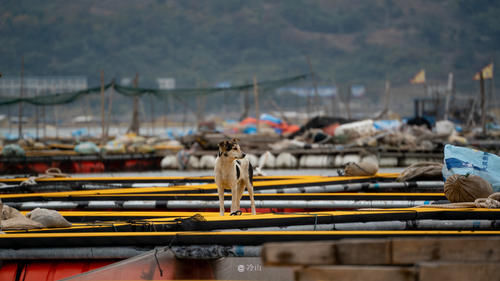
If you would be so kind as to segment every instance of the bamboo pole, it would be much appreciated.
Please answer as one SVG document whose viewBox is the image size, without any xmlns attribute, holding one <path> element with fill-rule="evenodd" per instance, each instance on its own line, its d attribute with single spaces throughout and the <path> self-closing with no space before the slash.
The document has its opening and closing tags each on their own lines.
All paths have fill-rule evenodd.
<svg viewBox="0 0 500 281">
<path fill-rule="evenodd" d="M 259 101 L 258 97 L 259 95 L 259 91 L 258 87 L 257 80 L 256 76 L 254 74 L 253 80 L 254 98 L 255 102 L 256 120 L 256 129 L 258 134 L 260 130 L 260 118 L 259 105 Z"/>
<path fill-rule="evenodd" d="M 19 139 L 23 139 L 22 130 L 22 125 L 23 105 L 23 101 L 22 101 L 19 103 L 18 116 L 18 137 Z M 24 81 L 24 56 L 22 56 L 21 74 L 20 83 L 20 96 L 22 100 L 24 98 L 24 91 L 23 87 Z"/>
</svg>

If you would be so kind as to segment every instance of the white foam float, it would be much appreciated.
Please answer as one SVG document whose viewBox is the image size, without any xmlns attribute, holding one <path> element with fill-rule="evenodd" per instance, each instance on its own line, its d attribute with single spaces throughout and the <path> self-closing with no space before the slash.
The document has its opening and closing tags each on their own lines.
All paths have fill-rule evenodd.
<svg viewBox="0 0 500 281">
<path fill-rule="evenodd" d="M 257 166 L 264 168 L 275 168 L 276 164 L 276 158 L 271 152 L 267 151 L 259 157 L 259 165 Z"/>
<path fill-rule="evenodd" d="M 245 158 L 248 159 L 248 160 L 250 163 L 254 168 L 258 166 L 259 162 L 259 158 L 256 155 L 252 154 L 246 154 Z"/>
<path fill-rule="evenodd" d="M 368 155 L 367 155 L 361 158 L 361 162 L 366 162 L 370 163 L 375 164 L 378 166 L 379 164 L 379 160 L 377 156 L 372 154 Z"/>
<path fill-rule="evenodd" d="M 346 165 L 348 163 L 359 163 L 361 159 L 360 159 L 361 157 L 357 154 L 347 154 L 343 156 L 342 166 Z"/>
<path fill-rule="evenodd" d="M 197 169 L 199 168 L 199 164 L 200 162 L 198 157 L 191 155 L 188 160 L 188 164 L 187 165 L 188 167 L 193 169 Z"/>
<path fill-rule="evenodd" d="M 284 152 L 278 155 L 276 159 L 276 168 L 296 168 L 297 166 L 297 158 L 290 153 Z"/>
<path fill-rule="evenodd" d="M 176 169 L 179 167 L 176 156 L 174 155 L 166 155 L 161 161 L 160 165 L 162 169 Z"/>
<path fill-rule="evenodd" d="M 335 157 L 334 161 L 333 166 L 338 168 L 343 166 L 344 156 L 342 154 L 338 154 L 333 157 Z"/>
<path fill-rule="evenodd" d="M 398 161 L 397 157 L 381 157 L 379 160 L 379 166 L 382 167 L 397 167 L 398 165 Z"/>
<path fill-rule="evenodd" d="M 199 162 L 199 168 L 202 169 L 213 169 L 215 166 L 215 160 L 216 160 L 215 156 L 211 155 L 202 155 Z"/>
<path fill-rule="evenodd" d="M 402 163 L 403 161 L 403 166 L 409 166 L 413 164 L 419 163 L 420 162 L 425 161 L 425 160 L 421 158 L 409 157 L 404 157 Z"/>
<path fill-rule="evenodd" d="M 306 155 L 302 156 L 299 162 L 302 168 L 329 168 L 333 167 L 335 161 L 335 157 L 334 156 L 324 155 Z"/>
</svg>

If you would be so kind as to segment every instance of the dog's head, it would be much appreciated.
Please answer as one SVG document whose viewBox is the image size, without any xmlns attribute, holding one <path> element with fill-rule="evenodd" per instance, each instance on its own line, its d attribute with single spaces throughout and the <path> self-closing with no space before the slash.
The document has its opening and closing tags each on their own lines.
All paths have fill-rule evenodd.
<svg viewBox="0 0 500 281">
<path fill-rule="evenodd" d="M 232 140 L 228 141 L 228 140 L 220 142 L 218 146 L 219 146 L 219 154 L 218 152 L 219 157 L 227 157 L 231 159 L 231 160 L 240 159 L 244 158 L 246 154 L 242 152 L 238 143 L 238 139 L 234 138 Z"/>
</svg>

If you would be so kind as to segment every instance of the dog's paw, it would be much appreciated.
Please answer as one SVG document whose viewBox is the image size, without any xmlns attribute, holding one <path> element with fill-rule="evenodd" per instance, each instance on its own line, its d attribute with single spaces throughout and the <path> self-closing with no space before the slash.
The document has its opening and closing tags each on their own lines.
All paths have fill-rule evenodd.
<svg viewBox="0 0 500 281">
<path fill-rule="evenodd" d="M 237 216 L 242 215 L 242 214 L 241 210 L 240 210 L 230 213 L 230 216 Z"/>
</svg>

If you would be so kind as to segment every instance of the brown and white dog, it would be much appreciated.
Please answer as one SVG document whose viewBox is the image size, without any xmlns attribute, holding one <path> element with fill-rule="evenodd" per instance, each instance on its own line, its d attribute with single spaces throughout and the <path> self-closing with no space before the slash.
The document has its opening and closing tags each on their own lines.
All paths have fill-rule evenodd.
<svg viewBox="0 0 500 281">
<path fill-rule="evenodd" d="M 215 162 L 215 182 L 218 190 L 220 215 L 224 217 L 224 190 L 231 190 L 232 199 L 231 204 L 231 215 L 236 215 L 241 214 L 240 207 L 240 201 L 246 186 L 250 197 L 251 205 L 251 212 L 254 216 L 256 214 L 253 188 L 253 168 L 250 162 L 245 158 L 245 154 L 241 150 L 237 139 L 233 139 L 230 141 L 223 141 L 219 143 L 219 149 L 218 156 Z"/>
</svg>

